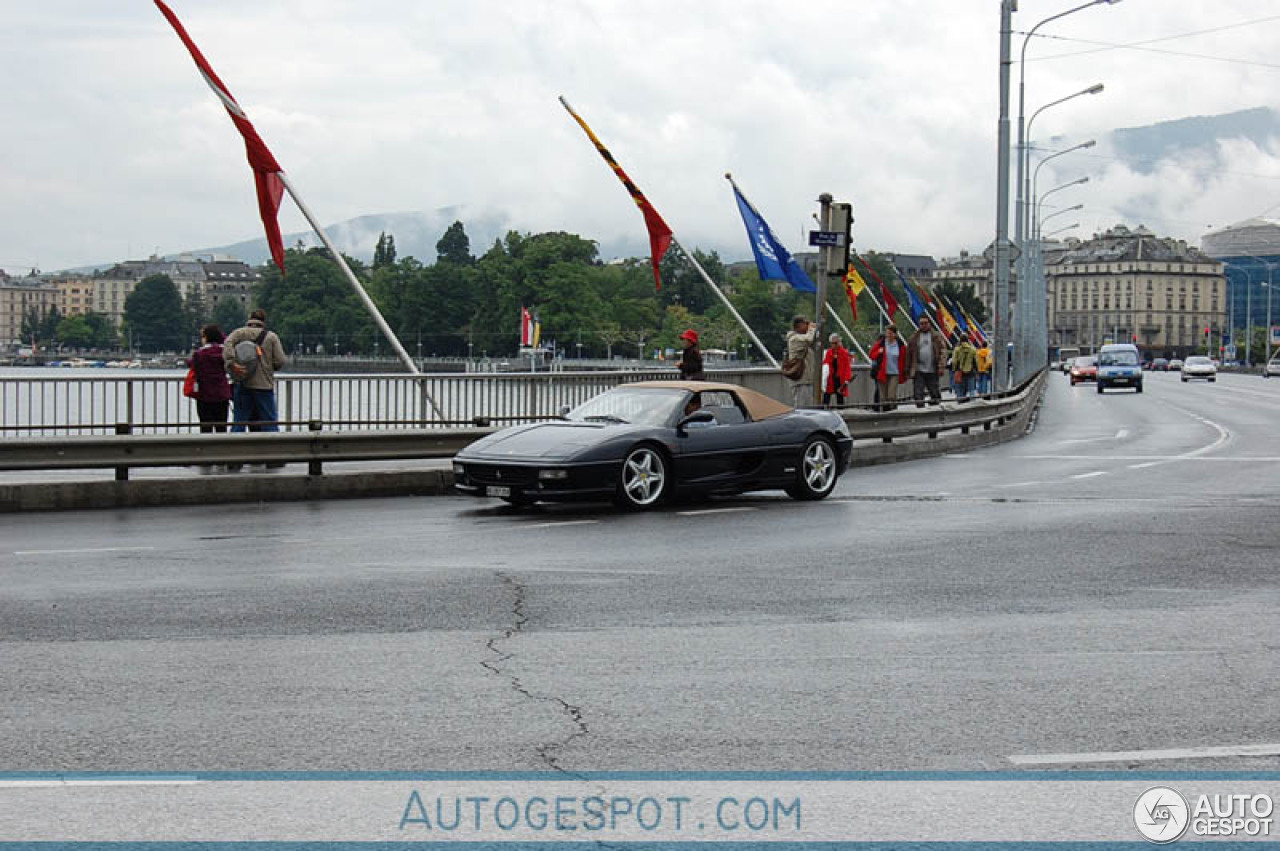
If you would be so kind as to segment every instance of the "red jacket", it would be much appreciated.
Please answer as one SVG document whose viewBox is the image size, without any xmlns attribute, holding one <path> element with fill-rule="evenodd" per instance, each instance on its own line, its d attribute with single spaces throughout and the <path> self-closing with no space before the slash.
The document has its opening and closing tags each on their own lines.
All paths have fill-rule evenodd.
<svg viewBox="0 0 1280 851">
<path fill-rule="evenodd" d="M 218 402 L 231 400 L 231 388 L 225 371 L 222 343 L 212 343 L 204 346 L 194 352 L 188 363 L 195 371 L 197 383 L 197 393 L 195 398 L 204 402 Z"/>
<path fill-rule="evenodd" d="M 824 393 L 838 393 L 843 396 L 848 396 L 848 384 L 853 378 L 852 360 L 849 350 L 842 345 L 826 349 L 823 362 L 827 369 L 827 375 Z"/>
<path fill-rule="evenodd" d="M 875 381 L 882 383 L 888 379 L 887 366 L 887 359 L 884 355 L 885 339 L 882 335 L 875 343 L 868 353 L 871 359 Z M 899 351 L 898 362 L 898 377 L 900 381 L 904 381 L 904 369 L 907 356 L 907 344 L 898 339 L 897 343 Z"/>
</svg>

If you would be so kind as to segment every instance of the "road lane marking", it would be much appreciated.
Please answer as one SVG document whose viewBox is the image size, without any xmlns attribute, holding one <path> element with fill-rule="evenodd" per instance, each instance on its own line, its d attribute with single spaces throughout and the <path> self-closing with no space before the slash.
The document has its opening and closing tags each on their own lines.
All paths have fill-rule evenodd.
<svg viewBox="0 0 1280 851">
<path fill-rule="evenodd" d="M 727 508 L 703 509 L 676 512 L 681 516 L 694 516 L 723 513 L 756 511 L 757 509 L 753 507 L 731 507 Z"/>
<path fill-rule="evenodd" d="M 0 788 L 38 788 L 84 786 L 157 786 L 194 785 L 204 782 L 195 777 L 151 778 L 125 778 L 50 778 L 6 779 L 0 780 Z"/>
<path fill-rule="evenodd" d="M 537 523 L 533 523 L 519 527 L 523 529 L 536 529 L 557 527 L 587 525 L 595 525 L 601 522 L 595 519 L 583 519 L 581 520 L 556 521 Z"/>
<path fill-rule="evenodd" d="M 1043 481 L 1028 481 L 1022 482 L 995 486 L 1000 489 L 1006 489 L 1028 487 L 1043 484 Z"/>
<path fill-rule="evenodd" d="M 1137 464 L 1129 465 L 1128 469 L 1143 469 L 1159 465 L 1159 462 L 1154 461 L 1152 462 L 1148 462 Z"/>
<path fill-rule="evenodd" d="M 1055 460 L 1128 461 L 1151 461 L 1163 463 L 1177 460 L 1200 461 L 1271 462 L 1280 461 L 1280 456 L 1207 456 L 1185 457 L 1181 455 L 1106 455 L 1090 454 L 1088 455 L 1022 455 L 1013 457 L 1025 460 Z"/>
<path fill-rule="evenodd" d="M 96 548 L 14 551 L 12 555 L 51 555 L 74 554 L 90 554 L 120 552 L 153 551 L 156 547 L 146 546 L 138 547 L 118 547 Z"/>
<path fill-rule="evenodd" d="M 1058 441 L 1059 444 L 1072 444 L 1098 442 L 1102 441 L 1123 440 L 1129 435 L 1129 430 L 1121 428 L 1113 435 L 1088 438 L 1069 439 Z"/>
<path fill-rule="evenodd" d="M 1126 751 L 1019 755 L 1008 756 L 1009 761 L 1018 765 L 1062 765 L 1066 764 L 1191 759 L 1280 755 L 1280 744 L 1259 744 L 1234 746 L 1181 748 Z"/>
<path fill-rule="evenodd" d="M 1076 479 L 1084 479 L 1107 475 L 1109 474 L 1109 471 L 1096 471 L 1087 473 L 1073 475 L 1069 478 Z"/>
</svg>

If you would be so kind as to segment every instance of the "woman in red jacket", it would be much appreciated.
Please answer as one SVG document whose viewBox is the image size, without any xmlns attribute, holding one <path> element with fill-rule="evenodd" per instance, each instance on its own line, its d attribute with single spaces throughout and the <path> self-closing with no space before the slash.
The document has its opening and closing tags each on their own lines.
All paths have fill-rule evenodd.
<svg viewBox="0 0 1280 851">
<path fill-rule="evenodd" d="M 841 335 L 833 333 L 829 339 L 829 346 L 824 356 L 824 371 L 823 406 L 828 406 L 834 400 L 835 406 L 842 407 L 848 398 L 849 384 L 853 377 L 851 352 L 843 346 Z"/>
<path fill-rule="evenodd" d="M 196 407 L 201 433 L 226 432 L 231 394 L 231 388 L 225 370 L 223 358 L 223 342 L 226 337 L 218 325 L 210 324 L 202 327 L 201 332 L 202 346 L 194 352 L 188 363 L 195 371 L 196 383 Z"/>
<path fill-rule="evenodd" d="M 883 335 L 877 340 L 868 353 L 871 360 L 871 370 L 873 378 L 877 383 L 879 396 L 877 409 L 883 411 L 895 410 L 899 384 L 906 356 L 906 346 L 899 341 L 896 327 L 891 325 L 886 327 Z"/>
</svg>

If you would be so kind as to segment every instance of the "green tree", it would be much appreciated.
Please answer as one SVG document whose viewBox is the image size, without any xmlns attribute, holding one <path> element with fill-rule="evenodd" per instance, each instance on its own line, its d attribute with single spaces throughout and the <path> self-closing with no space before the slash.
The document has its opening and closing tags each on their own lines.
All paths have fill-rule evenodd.
<svg viewBox="0 0 1280 851">
<path fill-rule="evenodd" d="M 450 263 L 458 265 L 469 265 L 474 262 L 470 249 L 469 239 L 461 221 L 455 221 L 445 232 L 436 245 L 438 263 Z"/>
<path fill-rule="evenodd" d="M 244 325 L 247 316 L 244 305 L 236 296 L 225 296 L 216 301 L 212 315 L 212 322 L 217 325 L 226 333 Z"/>
<path fill-rule="evenodd" d="M 176 350 L 184 348 L 189 341 L 186 330 L 186 317 L 182 298 L 172 280 L 167 275 L 159 274 L 143 278 L 126 300 L 124 316 L 132 333 L 134 345 L 145 350 Z"/>
<path fill-rule="evenodd" d="M 267 312 L 269 324 L 288 345 L 303 344 L 312 347 L 322 344 L 329 350 L 337 340 L 337 350 L 366 353 L 374 351 L 374 341 L 382 339 L 367 311 L 325 249 L 318 247 L 304 251 L 289 249 L 287 261 L 288 277 L 283 277 L 273 263 L 262 268 L 262 281 L 256 293 L 256 303 Z M 344 258 L 356 275 L 363 276 L 364 265 L 351 258 Z"/>
<path fill-rule="evenodd" d="M 63 344 L 78 349 L 88 349 L 95 345 L 95 330 L 83 315 L 74 315 L 62 319 L 58 324 L 57 333 L 57 339 Z"/>
<path fill-rule="evenodd" d="M 397 255 L 393 235 L 381 232 L 375 248 L 372 266 L 374 270 L 395 264 Z"/>
<path fill-rule="evenodd" d="M 90 344 L 93 348 L 104 349 L 115 349 L 119 343 L 119 335 L 115 326 L 110 317 L 89 310 L 82 316 L 92 331 L 92 340 Z"/>
</svg>

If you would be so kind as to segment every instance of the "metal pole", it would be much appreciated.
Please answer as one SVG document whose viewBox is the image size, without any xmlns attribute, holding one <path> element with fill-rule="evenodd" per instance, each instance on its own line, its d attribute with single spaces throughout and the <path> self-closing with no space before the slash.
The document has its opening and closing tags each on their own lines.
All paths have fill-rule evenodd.
<svg viewBox="0 0 1280 851">
<path fill-rule="evenodd" d="M 843 321 L 836 311 L 834 307 L 828 302 L 827 306 L 833 319 L 837 322 L 853 344 L 866 360 L 870 360 L 868 353 L 857 340 L 852 331 Z"/>
<path fill-rule="evenodd" d="M 312 213 L 299 196 L 285 173 L 279 171 L 278 176 L 300 210 L 342 271 L 360 299 L 392 346 L 397 355 L 408 371 L 414 375 L 420 374 L 417 367 L 372 300 L 354 275 L 340 252 L 327 236 Z"/>
<path fill-rule="evenodd" d="M 678 239 L 673 236 L 673 242 L 692 264 L 704 281 L 718 297 L 731 314 L 747 333 L 753 342 L 761 351 L 772 366 L 777 369 L 780 365 L 768 349 L 760 340 L 729 300 L 720 289 L 712 280 L 693 254 L 685 249 Z"/>
<path fill-rule="evenodd" d="M 821 352 L 825 338 L 825 326 L 822 318 L 828 301 L 827 296 L 830 268 L 830 248 L 824 246 L 819 252 L 819 272 L 815 297 L 815 322 L 816 328 L 814 356 Z M 819 226 L 822 231 L 832 231 L 832 194 L 822 193 L 817 199 L 820 205 Z M 814 383 L 814 405 L 821 405 L 823 387 L 821 380 Z M 821 371 L 820 362 L 814 366 L 820 379 Z"/>
<path fill-rule="evenodd" d="M 1001 378 L 1000 353 L 1005 351 L 1009 333 L 1009 315 L 1010 281 L 1008 228 L 1010 135 L 1009 112 L 1012 13 L 1016 7 L 1016 0 L 1001 0 L 998 133 L 996 234 L 994 247 L 993 270 L 995 294 L 995 315 L 993 323 L 997 357 L 993 370 L 993 380 L 998 387 Z"/>
</svg>

